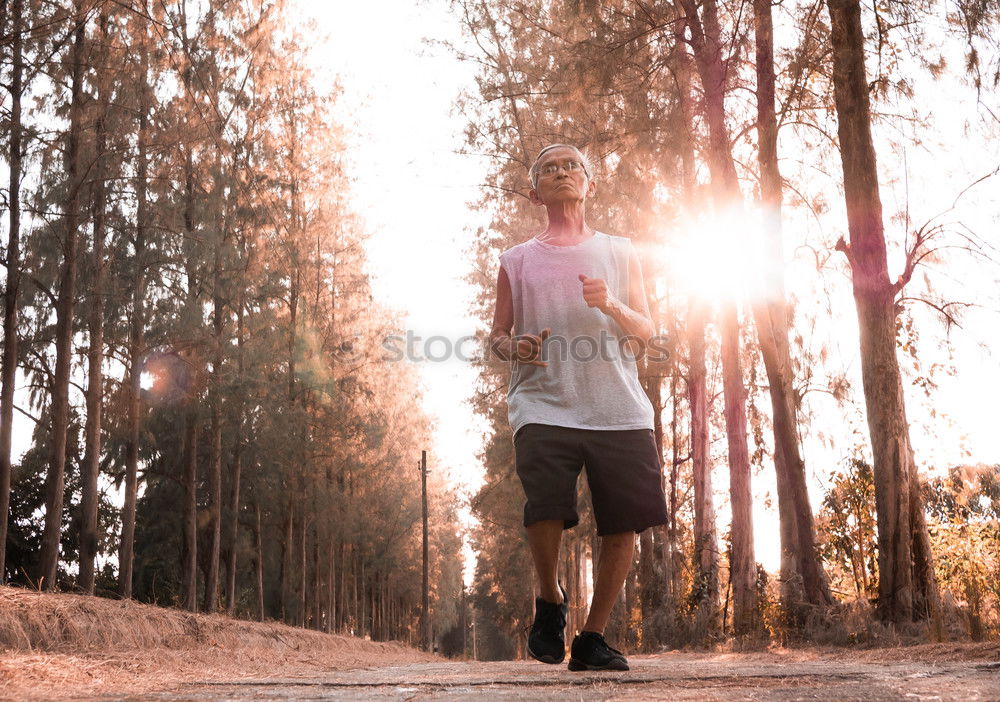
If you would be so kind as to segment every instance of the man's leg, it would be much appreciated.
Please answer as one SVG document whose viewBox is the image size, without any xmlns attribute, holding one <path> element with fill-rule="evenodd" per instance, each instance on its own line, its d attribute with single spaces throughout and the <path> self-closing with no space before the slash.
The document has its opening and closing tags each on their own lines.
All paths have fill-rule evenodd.
<svg viewBox="0 0 1000 702">
<path fill-rule="evenodd" d="M 634 553 L 635 533 L 631 531 L 622 533 L 606 535 L 602 539 L 597 575 L 591 607 L 582 630 L 603 634 L 615 601 L 621 590 L 631 567 Z"/>
<path fill-rule="evenodd" d="M 562 520 L 544 520 L 532 524 L 526 528 L 529 543 L 540 588 L 541 597 L 546 601 L 557 604 L 563 601 L 562 594 L 559 589 L 557 580 L 558 560 L 562 533 L 564 525 Z"/>
</svg>

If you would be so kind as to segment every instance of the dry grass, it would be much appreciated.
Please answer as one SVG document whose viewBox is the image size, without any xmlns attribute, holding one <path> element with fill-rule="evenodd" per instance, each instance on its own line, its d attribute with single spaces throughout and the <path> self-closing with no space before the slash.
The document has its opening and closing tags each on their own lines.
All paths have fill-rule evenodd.
<svg viewBox="0 0 1000 702">
<path fill-rule="evenodd" d="M 0 587 L 0 699 L 45 699 L 72 694 L 138 693 L 174 687 L 185 682 L 246 678 L 306 676 L 332 670 L 439 660 L 399 643 L 381 643 L 311 631 L 278 624 L 234 620 L 221 615 L 199 615 L 137 603 L 65 594 L 50 594 Z"/>
</svg>

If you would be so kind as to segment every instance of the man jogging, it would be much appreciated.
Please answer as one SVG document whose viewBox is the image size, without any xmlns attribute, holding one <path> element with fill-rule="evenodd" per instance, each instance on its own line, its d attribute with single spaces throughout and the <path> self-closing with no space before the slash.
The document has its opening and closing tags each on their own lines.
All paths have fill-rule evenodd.
<svg viewBox="0 0 1000 702">
<path fill-rule="evenodd" d="M 502 253 L 496 306 L 490 339 L 492 352 L 512 364 L 508 393 L 508 415 L 513 434 L 516 470 L 525 492 L 524 523 L 540 590 L 528 643 L 528 654 L 544 663 L 561 663 L 565 658 L 566 592 L 556 579 L 562 530 L 577 525 L 576 486 L 580 468 L 586 468 L 598 534 L 602 539 L 591 607 L 585 623 L 572 642 L 569 670 L 628 670 L 627 658 L 605 642 L 603 631 L 632 564 L 636 532 L 667 522 L 659 456 L 653 434 L 653 409 L 640 384 L 630 339 L 646 343 L 656 332 L 648 311 L 638 256 L 629 239 L 595 231 L 585 221 L 585 202 L 596 190 L 586 156 L 574 146 L 555 144 L 543 148 L 529 170 L 531 202 L 546 209 L 549 224 L 544 232 Z"/>
</svg>

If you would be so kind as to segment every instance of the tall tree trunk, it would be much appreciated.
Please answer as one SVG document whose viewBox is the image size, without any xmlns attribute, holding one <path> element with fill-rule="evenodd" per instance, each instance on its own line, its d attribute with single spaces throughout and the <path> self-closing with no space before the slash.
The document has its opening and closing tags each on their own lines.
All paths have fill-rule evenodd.
<svg viewBox="0 0 1000 702">
<path fill-rule="evenodd" d="M 722 302 L 720 313 L 721 352 L 732 513 L 731 534 L 733 559 L 730 578 L 734 588 L 734 607 L 740 616 L 737 635 L 747 634 L 754 626 L 752 619 L 756 613 L 755 564 L 753 545 L 752 500 L 750 492 L 750 469 L 747 440 L 745 392 L 740 353 L 740 329 L 736 300 Z M 692 44 L 704 94 L 703 107 L 709 131 L 708 158 L 717 210 L 720 214 L 740 201 L 738 181 L 730 150 L 728 129 L 725 123 L 725 70 L 721 54 L 721 36 L 715 0 L 707 0 L 702 4 L 703 22 L 699 23 L 692 4 L 688 2 L 692 32 Z"/>
<path fill-rule="evenodd" d="M 131 310 L 129 324 L 128 345 L 129 367 L 126 390 L 127 430 L 125 461 L 125 490 L 122 514 L 122 530 L 119 551 L 119 594 L 125 598 L 132 598 L 134 541 L 138 480 L 139 436 L 141 420 L 141 382 L 145 337 L 145 300 L 147 279 L 146 254 L 149 220 L 148 194 L 149 92 L 149 49 L 146 41 L 149 37 L 144 37 L 141 51 L 136 164 L 136 209 Z"/>
<path fill-rule="evenodd" d="M 281 549 L 280 582 L 280 588 L 281 616 L 284 623 L 291 623 L 292 612 L 291 603 L 292 599 L 291 594 L 291 571 L 293 560 L 292 552 L 293 546 L 293 533 L 294 509 L 292 497 L 288 495 L 287 508 L 283 530 Z"/>
<path fill-rule="evenodd" d="M 305 506 L 301 509 L 300 526 L 300 538 L 298 593 L 298 604 L 297 602 L 298 615 L 297 624 L 300 626 L 306 626 L 308 613 L 307 608 L 307 571 L 308 567 L 307 562 L 307 523 Z"/>
<path fill-rule="evenodd" d="M 185 586 L 185 606 L 191 611 L 197 611 L 198 529 L 198 475 L 199 401 L 200 390 L 199 383 L 195 383 L 185 401 L 186 443 L 187 451 L 185 455 L 182 482 L 184 490 L 184 535 L 186 547 L 183 573 Z M 184 218 L 188 241 L 193 243 L 194 231 L 193 217 L 194 197 L 193 166 L 191 152 L 186 153 L 185 213 Z M 194 256 L 188 252 L 188 305 L 196 307 L 198 303 L 197 285 L 194 275 Z M 189 355 L 193 373 L 200 376 L 200 354 L 196 352 Z"/>
<path fill-rule="evenodd" d="M 6 547 L 11 478 L 13 416 L 18 350 L 17 325 L 21 269 L 20 232 L 20 189 L 22 166 L 22 109 L 21 104 L 23 88 L 23 0 L 12 0 L 10 12 L 12 44 L 11 93 L 12 102 L 10 115 L 9 180 L 8 198 L 9 212 L 9 231 L 6 255 L 6 276 L 4 296 L 4 328 L 0 396 L 0 586 L 6 582 Z"/>
<path fill-rule="evenodd" d="M 326 605 L 325 633 L 330 633 L 334 630 L 336 618 L 335 581 L 336 576 L 335 561 L 335 549 L 333 537 L 328 540 L 327 547 L 327 582 Z"/>
<path fill-rule="evenodd" d="M 240 495 L 242 472 L 243 450 L 244 403 L 242 395 L 242 383 L 245 369 L 244 350 L 244 308 L 243 292 L 244 286 L 240 285 L 237 304 L 237 382 L 241 394 L 238 401 L 233 454 L 232 482 L 230 508 L 230 524 L 226 595 L 227 610 L 230 615 L 234 613 L 236 594 L 237 548 L 239 533 Z"/>
<path fill-rule="evenodd" d="M 667 566 L 664 557 L 663 543 L 667 529 L 661 526 L 644 531 L 640 536 L 639 583 L 638 594 L 642 616 L 643 648 L 652 651 L 661 644 L 666 633 L 662 624 L 670 592 L 666 584 Z M 641 378 L 643 387 L 654 409 L 654 439 L 661 464 L 661 487 L 665 482 L 663 472 L 663 431 L 662 414 L 663 408 L 662 385 L 662 362 L 651 368 L 648 361 L 641 365 Z M 654 321 L 660 330 L 661 314 L 659 302 L 654 300 L 649 309 L 655 310 Z M 651 276 L 644 275 L 644 280 L 649 280 Z"/>
<path fill-rule="evenodd" d="M 761 629 L 756 587 L 756 562 L 754 554 L 751 477 L 746 438 L 745 390 L 740 365 L 739 324 L 734 306 L 727 306 L 722 322 L 722 357 L 725 406 L 724 412 L 727 430 L 730 483 L 729 488 L 732 518 L 730 531 L 731 545 L 730 580 L 733 602 L 733 631 L 737 637 L 747 636 Z"/>
<path fill-rule="evenodd" d="M 788 337 L 789 327 L 783 277 L 783 255 L 781 214 L 782 188 L 777 149 L 778 130 L 775 109 L 775 84 L 772 11 L 769 0 L 754 0 L 755 45 L 756 49 L 758 154 L 763 212 L 765 270 L 761 271 L 767 299 L 754 305 L 754 316 L 768 381 L 773 416 L 774 450 L 782 548 L 781 561 L 782 599 L 786 612 L 801 622 L 803 604 L 822 607 L 830 605 L 833 601 L 816 546 L 812 510 L 808 494 L 805 470 L 797 435 L 797 405 L 794 393 Z"/>
<path fill-rule="evenodd" d="M 255 543 L 256 561 L 255 565 L 256 573 L 256 585 L 258 620 L 264 621 L 264 595 L 263 572 L 263 558 L 261 512 L 259 503 L 255 497 L 254 502 L 255 525 L 254 534 Z"/>
<path fill-rule="evenodd" d="M 678 423 L 680 415 L 680 396 L 678 390 L 678 375 L 679 369 L 675 368 L 670 381 L 671 409 L 671 434 L 670 469 L 667 476 L 666 492 L 668 501 L 668 523 L 665 530 L 663 549 L 665 599 L 662 620 L 661 645 L 677 639 L 677 617 L 682 596 L 680 582 L 683 565 L 677 558 L 678 549 L 677 516 L 679 505 L 678 484 L 680 467 L 682 460 L 680 456 L 680 443 Z"/>
<path fill-rule="evenodd" d="M 312 555 L 313 569 L 312 608 L 312 628 L 319 630 L 321 629 L 322 615 L 322 605 L 323 599 L 320 595 L 321 591 L 321 577 L 322 573 L 319 555 L 320 551 L 319 542 L 319 533 L 315 528 L 313 531 L 313 544 Z"/>
<path fill-rule="evenodd" d="M 222 440 L 221 391 L 215 386 L 212 393 L 210 429 L 211 433 L 210 464 L 208 479 L 209 505 L 209 545 L 204 600 L 204 611 L 215 612 L 218 608 L 219 575 L 221 555 L 221 511 L 222 493 L 221 484 Z M 213 368 L 213 387 L 219 382 L 216 377 L 218 370 Z"/>
<path fill-rule="evenodd" d="M 184 607 L 190 611 L 197 611 L 197 488 L 198 416 L 195 402 L 186 410 L 182 484 L 184 489 L 183 527 L 184 542 L 182 572 Z"/>
<path fill-rule="evenodd" d="M 118 592 L 123 597 L 132 598 L 132 571 L 135 541 L 135 512 L 139 483 L 139 429 L 142 413 L 142 361 L 144 352 L 146 320 L 146 251 L 149 221 L 149 49 L 144 41 L 140 66 L 138 133 L 136 140 L 135 229 L 132 288 L 132 308 L 129 320 L 128 347 L 129 366 L 126 390 L 126 405 L 128 413 L 125 449 L 125 501 L 122 510 L 122 534 L 118 554 L 119 571 L 118 578 Z"/>
<path fill-rule="evenodd" d="M 82 0 L 74 2 L 74 38 L 70 56 L 71 78 L 70 120 L 66 156 L 68 186 L 63 219 L 65 230 L 62 245 L 63 259 L 60 272 L 60 286 L 56 306 L 56 359 L 53 379 L 51 433 L 52 455 L 45 486 L 46 508 L 40 560 L 40 577 L 42 589 L 49 591 L 55 589 L 58 569 L 65 481 L 65 470 L 69 417 L 69 386 L 77 271 L 78 230 L 80 225 L 80 195 L 84 179 L 80 159 L 80 143 L 83 127 L 83 56 L 86 33 L 86 16 Z"/>
<path fill-rule="evenodd" d="M 209 477 L 209 493 L 210 541 L 204 605 L 207 612 L 215 612 L 218 607 L 219 575 L 220 567 L 222 506 L 222 414 L 223 392 L 222 381 L 224 357 L 223 351 L 224 317 L 222 254 L 225 238 L 224 188 L 222 184 L 223 173 L 221 152 L 222 134 L 218 133 L 217 137 L 215 166 L 214 170 L 213 205 L 216 209 L 213 243 L 213 281 L 212 285 L 213 311 L 213 353 L 211 381 L 211 434 L 212 438 Z"/>
<path fill-rule="evenodd" d="M 694 490 L 694 540 L 696 616 L 697 636 L 712 637 L 718 633 L 719 593 L 718 553 L 709 444 L 707 389 L 705 358 L 705 329 L 704 314 L 700 304 L 696 303 L 691 306 L 688 318 L 689 369 L 687 385 L 691 417 L 691 450 Z"/>
<path fill-rule="evenodd" d="M 196 611 L 198 604 L 197 595 L 198 547 L 198 474 L 199 406 L 201 399 L 204 360 L 201 345 L 202 296 L 198 265 L 203 255 L 200 234 L 195 227 L 196 187 L 192 145 L 184 146 L 184 175 L 183 218 L 184 234 L 182 248 L 186 278 L 186 317 L 196 325 L 189 333 L 199 338 L 187 348 L 188 360 L 194 380 L 185 400 L 185 409 L 189 450 L 185 458 L 183 475 L 186 555 L 184 566 L 185 604 L 189 610 Z M 192 57 L 185 7 L 182 2 L 181 43 L 185 64 L 180 72 L 187 108 L 192 115 L 198 114 L 197 97 L 192 89 L 193 72 Z"/>
<path fill-rule="evenodd" d="M 938 595 L 916 466 L 910 441 L 900 369 L 896 355 L 896 296 L 906 280 L 889 281 L 876 158 L 871 133 L 869 97 L 864 62 L 864 42 L 859 2 L 850 0 L 828 0 L 833 54 L 833 76 L 850 243 L 838 242 L 838 249 L 844 251 L 850 264 L 860 332 L 861 367 L 870 436 L 873 450 L 878 534 L 879 589 L 878 608 L 881 616 L 894 623 L 929 617 L 938 622 Z"/>
<path fill-rule="evenodd" d="M 82 474 L 79 586 L 87 594 L 93 594 L 95 587 L 95 562 L 98 544 L 98 509 L 99 505 L 98 484 L 101 447 L 102 407 L 103 403 L 104 287 L 106 268 L 105 256 L 107 171 L 106 153 L 109 80 L 106 69 L 100 69 L 98 94 L 99 112 L 95 126 L 95 154 L 92 214 L 93 223 L 91 300 L 89 314 L 88 385 L 86 393 L 85 456 Z M 109 12 L 105 8 L 98 19 L 104 45 L 108 44 Z"/>
<path fill-rule="evenodd" d="M 702 302 L 692 297 L 688 302 L 688 314 L 686 326 L 686 339 L 689 352 L 689 365 L 686 381 L 690 415 L 690 436 L 694 499 L 694 555 L 696 611 L 696 636 L 714 636 L 718 630 L 719 592 L 718 555 L 715 514 L 712 496 L 711 465 L 709 450 L 708 404 L 705 353 L 705 310 Z M 696 186 L 693 132 L 694 115 L 691 101 L 692 87 L 690 56 L 684 48 L 684 30 L 698 18 L 686 15 L 687 6 L 681 3 L 680 16 L 674 27 L 675 39 L 674 57 L 678 66 L 677 75 L 680 112 L 679 128 L 681 141 L 682 181 L 686 201 L 693 208 Z M 677 536 L 676 522 L 678 465 L 675 460 L 670 479 L 670 541 L 674 544 Z"/>
</svg>

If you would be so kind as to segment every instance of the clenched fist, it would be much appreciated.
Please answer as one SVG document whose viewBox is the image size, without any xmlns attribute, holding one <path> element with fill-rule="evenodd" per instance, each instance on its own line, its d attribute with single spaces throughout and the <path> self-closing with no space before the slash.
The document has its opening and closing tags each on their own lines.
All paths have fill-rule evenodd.
<svg viewBox="0 0 1000 702">
<path fill-rule="evenodd" d="M 512 360 L 526 364 L 547 367 L 547 362 L 539 360 L 541 352 L 542 342 L 550 336 L 551 332 L 551 328 L 546 328 L 542 330 L 540 335 L 528 334 L 524 334 L 514 337 L 515 344 L 513 346 Z"/>
<path fill-rule="evenodd" d="M 602 279 L 590 278 L 583 274 L 579 274 L 579 279 L 583 285 L 582 291 L 584 299 L 589 307 L 595 307 L 609 315 L 612 298 L 609 294 L 606 281 Z"/>
</svg>

